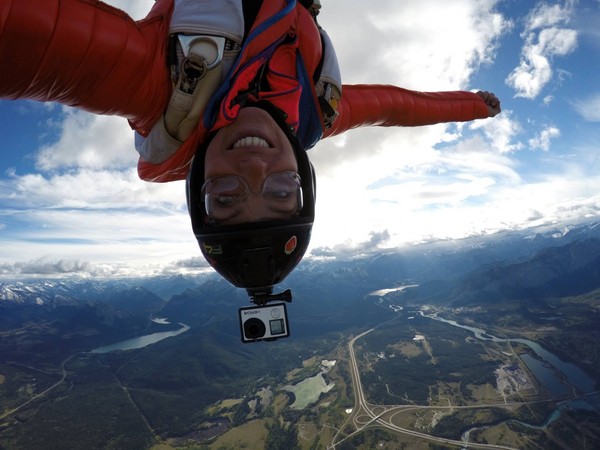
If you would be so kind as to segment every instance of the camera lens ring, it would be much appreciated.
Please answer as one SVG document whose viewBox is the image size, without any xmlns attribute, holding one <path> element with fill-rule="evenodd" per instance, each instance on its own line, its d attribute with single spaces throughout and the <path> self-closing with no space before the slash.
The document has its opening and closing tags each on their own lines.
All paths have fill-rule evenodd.
<svg viewBox="0 0 600 450">
<path fill-rule="evenodd" d="M 244 322 L 244 334 L 246 338 L 253 339 L 258 339 L 264 337 L 266 333 L 266 327 L 263 321 L 257 318 L 251 318 Z"/>
</svg>

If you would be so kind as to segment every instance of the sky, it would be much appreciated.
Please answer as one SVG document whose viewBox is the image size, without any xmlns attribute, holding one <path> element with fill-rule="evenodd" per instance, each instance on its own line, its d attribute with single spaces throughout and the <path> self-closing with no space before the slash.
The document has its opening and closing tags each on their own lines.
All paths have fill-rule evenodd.
<svg viewBox="0 0 600 450">
<path fill-rule="evenodd" d="M 494 92 L 502 102 L 502 113 L 494 118 L 459 124 L 444 124 L 415 128 L 364 128 L 322 141 L 309 152 L 317 173 L 317 207 L 312 241 L 306 258 L 355 256 L 442 239 L 454 239 L 551 224 L 567 224 L 600 218 L 600 57 L 600 0 L 418 0 L 363 2 L 341 0 L 322 0 L 321 26 L 328 31 L 335 45 L 344 84 L 391 84 L 418 91 L 483 90 Z M 157 184 L 143 182 L 137 177 L 133 133 L 123 118 L 94 115 L 52 103 L 0 100 L 0 279 L 66 276 L 96 277 L 186 274 L 206 270 L 187 215 L 184 182 Z M 154 0 L 113 0 L 107 2 L 126 11 L 136 20 L 145 17 Z"/>
</svg>

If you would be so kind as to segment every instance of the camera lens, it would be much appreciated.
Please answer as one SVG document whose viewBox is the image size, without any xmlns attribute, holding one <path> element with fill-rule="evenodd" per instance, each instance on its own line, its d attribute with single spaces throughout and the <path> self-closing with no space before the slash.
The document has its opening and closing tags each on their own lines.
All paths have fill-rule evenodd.
<svg viewBox="0 0 600 450">
<path fill-rule="evenodd" d="M 252 318 L 244 322 L 244 332 L 246 337 L 251 339 L 255 339 L 260 338 L 264 336 L 266 332 L 266 328 L 264 323 L 260 319 Z"/>
</svg>

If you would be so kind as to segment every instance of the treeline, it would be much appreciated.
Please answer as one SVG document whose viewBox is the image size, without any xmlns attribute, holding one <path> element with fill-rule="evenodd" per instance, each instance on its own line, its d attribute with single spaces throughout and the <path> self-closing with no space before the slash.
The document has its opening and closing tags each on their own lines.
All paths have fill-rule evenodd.
<svg viewBox="0 0 600 450">
<path fill-rule="evenodd" d="M 285 426 L 281 425 L 277 419 L 271 425 L 267 425 L 268 433 L 265 443 L 264 450 L 299 450 L 297 432 L 296 427 L 291 425 Z"/>
<path fill-rule="evenodd" d="M 367 390 L 369 400 L 375 403 L 397 404 L 403 401 L 426 405 L 439 383 L 456 384 L 461 387 L 456 396 L 465 400 L 474 400 L 468 385 L 496 384 L 494 370 L 501 363 L 490 359 L 483 345 L 466 339 L 470 332 L 434 320 L 415 317 L 410 329 L 396 325 L 396 329 L 388 327 L 376 330 L 365 337 L 364 349 L 376 354 L 383 353 L 384 358 L 380 358 L 368 365 L 363 363 L 361 373 L 363 388 Z M 423 347 L 420 354 L 408 357 L 401 352 L 393 349 L 392 345 L 401 342 L 412 342 L 415 333 L 424 334 L 427 340 L 427 345 L 431 351 L 431 356 L 423 343 L 415 344 Z M 364 362 L 364 356 L 359 359 Z"/>
<path fill-rule="evenodd" d="M 487 409 L 471 409 L 461 410 L 450 415 L 445 416 L 436 424 L 431 433 L 436 436 L 451 439 L 459 440 L 464 432 L 471 428 L 495 425 L 512 418 L 511 414 L 506 410 L 502 408 L 491 408 Z"/>
</svg>

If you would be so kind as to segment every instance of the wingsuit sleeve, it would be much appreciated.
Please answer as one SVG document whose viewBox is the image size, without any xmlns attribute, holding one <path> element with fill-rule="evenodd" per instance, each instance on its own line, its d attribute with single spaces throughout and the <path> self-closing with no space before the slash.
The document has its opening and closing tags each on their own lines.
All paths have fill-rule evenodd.
<svg viewBox="0 0 600 450">
<path fill-rule="evenodd" d="M 136 22 L 124 12 L 97 0 L 0 0 L 0 99 L 31 99 L 41 101 L 54 101 L 99 114 L 116 115 L 127 118 L 134 127 L 142 132 L 148 131 L 162 113 L 167 104 L 170 88 L 169 76 L 165 62 L 165 45 L 172 0 L 158 0 L 146 19 Z"/>
<path fill-rule="evenodd" d="M 407 126 L 412 127 L 447 122 L 468 121 L 489 116 L 486 104 L 477 94 L 464 91 L 432 92 L 420 92 L 387 85 L 343 85 L 342 96 L 338 109 L 339 115 L 334 122 L 331 128 L 325 130 L 325 137 L 340 134 L 350 129 L 367 126 Z"/>
</svg>

